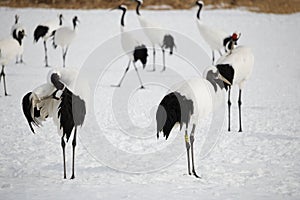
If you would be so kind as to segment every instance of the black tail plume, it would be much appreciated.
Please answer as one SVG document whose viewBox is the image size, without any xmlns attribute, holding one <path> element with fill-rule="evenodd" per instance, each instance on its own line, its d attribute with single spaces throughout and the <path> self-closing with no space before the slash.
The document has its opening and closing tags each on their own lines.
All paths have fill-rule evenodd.
<svg viewBox="0 0 300 200">
<path fill-rule="evenodd" d="M 175 48 L 176 46 L 174 41 L 174 37 L 168 34 L 169 35 L 165 35 L 163 40 L 163 44 L 162 48 L 168 49 L 169 47 L 170 51 L 170 55 L 174 54 L 173 53 L 174 46 Z"/>
<path fill-rule="evenodd" d="M 147 47 L 143 44 L 139 46 L 136 46 L 133 54 L 134 58 L 134 62 L 137 62 L 139 59 L 143 65 L 143 68 L 145 68 L 147 62 L 148 52 Z"/>
<path fill-rule="evenodd" d="M 85 103 L 80 97 L 75 95 L 67 88 L 65 88 L 61 96 L 61 102 L 59 106 L 58 112 L 58 116 L 60 119 L 60 126 L 63 130 L 63 134 L 66 135 L 67 141 L 68 141 L 71 135 L 72 131 L 75 126 L 80 126 L 83 124 L 86 113 L 86 110 Z"/>
<path fill-rule="evenodd" d="M 190 118 L 193 113 L 193 102 L 180 94 L 181 93 L 175 92 L 173 92 L 165 96 L 159 105 L 156 115 L 157 127 L 157 138 L 159 138 L 159 134 L 162 130 L 167 140 L 172 129 L 176 123 L 180 123 L 180 129 L 184 123 L 185 123 L 187 127 L 190 120 Z"/>
<path fill-rule="evenodd" d="M 37 27 L 34 32 L 34 41 L 37 42 L 38 42 L 39 38 L 44 37 L 47 33 L 49 31 L 49 27 L 44 26 L 41 25 L 37 26 Z"/>
<path fill-rule="evenodd" d="M 33 92 L 30 92 L 28 93 L 23 97 L 22 102 L 22 106 L 23 112 L 26 118 L 30 128 L 33 133 L 35 133 L 33 128 L 32 125 L 32 124 L 36 125 L 35 122 L 32 117 L 31 112 L 32 105 L 31 103 L 31 99 L 30 101 L 31 97 L 30 97 L 32 93 Z"/>
</svg>

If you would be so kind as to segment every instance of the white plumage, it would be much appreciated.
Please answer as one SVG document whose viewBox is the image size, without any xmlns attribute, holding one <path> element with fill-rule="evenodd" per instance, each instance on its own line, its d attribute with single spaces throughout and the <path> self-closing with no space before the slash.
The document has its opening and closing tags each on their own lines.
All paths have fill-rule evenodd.
<svg viewBox="0 0 300 200">
<path fill-rule="evenodd" d="M 161 131 L 168 140 L 170 133 L 176 124 L 180 124 L 180 131 L 184 125 L 185 127 L 185 140 L 187 152 L 188 170 L 188 174 L 191 175 L 190 164 L 190 151 L 191 149 L 192 165 L 192 171 L 193 175 L 199 178 L 195 170 L 194 163 L 194 152 L 193 148 L 195 128 L 200 121 L 202 119 L 219 107 L 223 101 L 224 91 L 228 89 L 228 85 L 231 85 L 233 77 L 233 68 L 217 65 L 218 66 L 208 68 L 205 73 L 205 79 L 200 77 L 195 79 L 189 80 L 175 87 L 174 91 L 166 95 L 160 103 L 156 112 L 157 130 L 157 136 L 158 138 Z M 189 127 L 192 127 L 191 133 L 188 134 Z"/>
<path fill-rule="evenodd" d="M 233 49 L 230 53 L 223 55 L 217 62 L 217 64 L 224 64 L 230 66 L 232 66 L 234 70 L 234 74 L 233 83 L 234 85 L 238 85 L 239 89 L 239 98 L 238 102 L 239 110 L 239 127 L 240 125 L 239 132 L 243 131 L 242 130 L 241 113 L 241 105 L 242 103 L 241 98 L 242 90 L 244 87 L 245 82 L 248 80 L 252 72 L 254 63 L 254 56 L 252 52 L 251 48 L 244 46 L 237 46 L 239 47 Z M 231 88 L 229 88 L 228 93 L 228 131 L 230 131 L 230 109 L 231 105 L 230 96 Z"/>
<path fill-rule="evenodd" d="M 63 15 L 61 13 L 58 17 L 58 20 L 50 20 L 40 24 L 40 25 L 37 26 L 34 32 L 34 41 L 37 42 L 41 37 L 44 41 L 45 61 L 45 66 L 48 67 L 49 67 L 48 61 L 47 48 L 46 41 L 47 43 L 48 38 L 52 36 L 53 32 L 54 31 L 60 27 L 62 26 Z"/>
<path fill-rule="evenodd" d="M 113 86 L 120 87 L 130 67 L 131 63 L 132 62 L 136 72 L 141 85 L 140 88 L 144 88 L 142 81 L 137 68 L 135 64 L 139 59 L 143 65 L 143 68 L 145 68 L 147 61 L 147 57 L 148 55 L 146 46 L 133 37 L 133 35 L 125 30 L 125 16 L 127 9 L 126 5 L 121 5 L 116 8 L 122 10 L 121 23 L 121 28 L 120 26 L 121 32 L 121 44 L 124 51 L 128 56 L 129 58 L 129 62 L 125 71 L 120 80 L 118 84 Z"/>
<path fill-rule="evenodd" d="M 76 141 L 77 127 L 82 125 L 84 121 L 86 113 L 86 102 L 87 96 L 80 94 L 79 90 L 73 91 L 77 80 L 78 72 L 74 70 L 60 69 L 54 69 L 49 72 L 47 79 L 47 83 L 40 85 L 31 92 L 27 93 L 23 98 L 22 102 L 23 112 L 27 120 L 31 130 L 34 133 L 33 125 L 40 127 L 45 120 L 52 118 L 54 123 L 57 127 L 58 133 L 61 138 L 61 143 L 63 151 L 64 169 L 64 178 L 66 178 L 65 151 L 65 140 L 68 142 L 72 132 L 74 130 L 72 145 L 73 147 L 73 151 L 72 174 L 71 179 L 75 178 L 74 172 L 75 152 Z M 81 90 L 89 91 L 88 87 L 84 88 Z M 83 82 L 81 85 L 86 86 Z"/>
<path fill-rule="evenodd" d="M 162 71 L 166 70 L 165 61 L 165 49 L 170 49 L 170 54 L 173 54 L 173 49 L 176 47 L 173 36 L 172 36 L 164 30 L 160 24 L 153 23 L 153 22 L 148 20 L 141 15 L 139 11 L 140 8 L 144 1 L 140 0 L 135 0 L 137 4 L 136 11 L 137 16 L 140 24 L 145 34 L 148 38 L 152 45 L 153 49 L 153 71 L 155 71 L 155 57 L 156 53 L 155 46 L 157 45 L 161 48 L 163 55 L 163 67 Z"/>
<path fill-rule="evenodd" d="M 215 27 L 210 26 L 204 23 L 200 18 L 200 13 L 202 9 L 204 4 L 203 1 L 197 1 L 196 3 L 199 7 L 197 14 L 197 19 L 196 23 L 199 31 L 204 40 L 209 46 L 212 51 L 212 63 L 214 64 L 215 57 L 214 52 L 214 51 L 218 51 L 221 56 L 222 56 L 222 52 L 221 52 L 224 47 L 224 39 L 228 37 L 230 35 L 226 33 L 226 32 Z"/>
<path fill-rule="evenodd" d="M 7 95 L 6 84 L 5 73 L 4 68 L 15 58 L 21 53 L 22 53 L 23 49 L 22 42 L 25 35 L 25 34 L 24 30 L 17 30 L 19 29 L 15 30 L 15 33 L 12 38 L 9 38 L 0 40 L 0 63 L 2 67 L 2 69 L 0 75 L 0 81 L 3 77 L 4 91 L 6 97 Z"/>
<path fill-rule="evenodd" d="M 76 36 L 76 33 L 77 25 L 79 21 L 77 16 L 76 16 L 72 19 L 73 27 L 74 28 L 68 27 L 61 27 L 54 31 L 53 34 L 53 45 L 55 49 L 59 45 L 62 49 L 63 63 L 63 67 L 65 67 L 65 61 L 68 50 L 70 45 Z"/>
<path fill-rule="evenodd" d="M 13 35 L 15 35 L 20 31 L 24 31 L 25 34 L 26 32 L 26 30 L 24 26 L 20 23 L 19 22 L 19 16 L 17 15 L 15 15 L 15 21 L 12 27 L 11 28 L 11 36 L 14 37 L 16 37 Z M 22 41 L 21 46 L 21 48 L 19 48 L 19 51 L 17 55 L 16 56 L 16 64 L 23 63 L 24 63 L 23 58 L 24 48 L 24 44 Z"/>
</svg>

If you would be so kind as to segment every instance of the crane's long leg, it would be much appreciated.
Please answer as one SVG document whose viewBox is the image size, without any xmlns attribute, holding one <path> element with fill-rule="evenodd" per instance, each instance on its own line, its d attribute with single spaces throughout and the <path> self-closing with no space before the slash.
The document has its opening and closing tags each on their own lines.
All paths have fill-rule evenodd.
<svg viewBox="0 0 300 200">
<path fill-rule="evenodd" d="M 242 103 L 241 99 L 242 91 L 240 88 L 239 93 L 238 105 L 239 107 L 239 123 L 240 129 L 239 127 L 239 132 L 242 132 L 242 127 L 241 112 L 241 107 Z"/>
<path fill-rule="evenodd" d="M 214 65 L 215 58 L 214 51 L 213 49 L 212 51 L 212 65 Z"/>
<path fill-rule="evenodd" d="M 188 174 L 191 175 L 190 166 L 190 158 L 189 154 L 190 146 L 188 134 L 186 129 L 185 134 L 185 141 L 187 154 L 187 158 L 188 170 Z"/>
<path fill-rule="evenodd" d="M 231 92 L 231 87 L 229 87 L 228 94 L 228 102 L 227 100 L 228 106 L 228 131 L 230 131 L 230 125 L 231 127 L 230 123 L 231 119 L 230 120 L 231 116 L 231 110 L 230 112 L 231 106 L 231 102 L 230 98 Z"/>
<path fill-rule="evenodd" d="M 165 51 L 162 47 L 163 60 L 163 67 L 162 71 L 165 71 L 166 70 L 165 61 Z"/>
<path fill-rule="evenodd" d="M 1 77 L 3 77 L 4 90 L 5 96 L 8 96 L 6 88 L 6 81 L 5 76 L 6 76 L 4 71 L 4 67 L 6 66 L 2 65 L 2 68 L 0 76 L 0 80 L 1 82 Z"/>
<path fill-rule="evenodd" d="M 120 83 L 116 85 L 116 87 L 120 87 L 130 67 L 131 61 L 130 59 L 129 62 L 124 72 L 124 73 L 121 78 L 119 82 Z"/>
<path fill-rule="evenodd" d="M 63 67 L 65 67 L 65 61 L 68 50 L 68 48 L 67 46 L 64 52 L 64 50 L 62 47 L 63 51 Z"/>
<path fill-rule="evenodd" d="M 61 139 L 61 145 L 63 152 L 63 163 L 64 175 L 64 179 L 66 179 L 66 168 L 65 153 L 65 144 L 66 146 L 64 139 L 64 134 Z"/>
<path fill-rule="evenodd" d="M 156 70 L 155 67 L 156 64 L 155 61 L 156 52 L 154 44 L 153 47 L 153 70 L 151 71 L 155 71 Z"/>
<path fill-rule="evenodd" d="M 75 168 L 75 153 L 76 141 L 77 127 L 75 127 L 73 140 L 72 143 L 73 150 L 72 165 L 72 174 L 71 179 L 74 179 L 75 177 L 75 172 L 74 174 Z"/>
<path fill-rule="evenodd" d="M 194 161 L 194 151 L 193 146 L 195 138 L 194 140 L 194 134 L 196 125 L 194 123 L 193 125 L 190 137 L 191 149 L 192 166 L 192 171 L 193 175 L 197 178 L 201 178 L 202 177 L 198 176 L 195 170 Z"/>
<path fill-rule="evenodd" d="M 45 58 L 45 67 L 49 67 L 48 62 L 47 49 L 46 40 L 44 40 L 44 44 Z"/>
<path fill-rule="evenodd" d="M 218 51 L 220 55 L 221 57 L 222 55 L 222 53 L 219 49 Z"/>
<path fill-rule="evenodd" d="M 135 62 L 133 62 L 133 65 L 138 76 L 140 84 L 141 84 L 141 87 L 139 88 L 144 89 L 144 87 L 140 76 L 137 68 L 135 64 Z"/>
</svg>

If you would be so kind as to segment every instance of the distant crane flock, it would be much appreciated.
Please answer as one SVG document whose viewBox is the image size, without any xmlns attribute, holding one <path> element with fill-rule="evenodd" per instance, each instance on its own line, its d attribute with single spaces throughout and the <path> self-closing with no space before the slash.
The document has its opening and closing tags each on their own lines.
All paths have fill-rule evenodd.
<svg viewBox="0 0 300 200">
<path fill-rule="evenodd" d="M 227 105 L 228 109 L 228 131 L 231 131 L 231 87 L 236 84 L 239 88 L 238 106 L 239 112 L 239 132 L 242 132 L 242 93 L 245 83 L 251 75 L 254 63 L 254 57 L 250 47 L 237 45 L 241 34 L 237 31 L 229 33 L 204 23 L 200 15 L 205 3 L 199 0 L 194 3 L 198 7 L 196 15 L 196 24 L 201 36 L 212 52 L 212 65 L 206 68 L 202 77 L 195 78 L 187 81 L 163 96 L 156 111 L 157 139 L 162 131 L 166 140 L 178 123 L 181 131 L 184 126 L 184 137 L 187 155 L 188 174 L 200 178 L 196 171 L 194 145 L 196 129 L 201 119 L 220 107 L 226 92 L 228 93 Z M 63 178 L 66 178 L 66 165 L 65 146 L 73 132 L 72 146 L 73 150 L 71 179 L 75 179 L 75 152 L 77 132 L 77 128 L 83 125 L 87 111 L 88 97 L 73 88 L 78 72 L 68 67 L 66 63 L 66 57 L 70 46 L 75 39 L 79 21 L 78 17 L 74 16 L 72 20 L 72 27 L 63 26 L 64 15 L 59 14 L 56 19 L 43 22 L 37 25 L 33 33 L 33 39 L 36 44 L 42 38 L 44 47 L 44 55 L 45 67 L 49 67 L 47 43 L 50 39 L 54 48 L 58 46 L 62 49 L 62 66 L 58 68 L 51 68 L 46 83 L 40 85 L 26 94 L 22 100 L 22 109 L 31 131 L 35 133 L 34 126 L 40 127 L 48 118 L 52 118 L 61 138 L 61 145 L 63 153 Z M 129 61 L 121 78 L 117 85 L 111 85 L 120 88 L 132 64 L 137 75 L 141 90 L 145 88 L 136 64 L 139 60 L 144 70 L 148 60 L 147 41 L 143 41 L 126 30 L 125 25 L 126 5 L 120 5 L 114 8 L 122 11 L 120 23 L 121 46 L 128 57 Z M 162 50 L 162 71 L 166 71 L 165 53 L 168 49 L 171 56 L 177 46 L 176 38 L 160 25 L 154 23 L 142 15 L 140 9 L 143 4 L 143 0 L 134 0 L 136 4 L 135 12 L 140 25 L 148 39 L 152 48 L 153 67 L 151 71 L 156 71 L 156 45 Z M 10 37 L 0 40 L 0 61 L 1 67 L 0 80 L 4 86 L 4 94 L 7 95 L 5 67 L 15 58 L 17 63 L 23 63 L 24 39 L 26 32 L 24 25 L 19 22 L 20 16 L 15 14 L 15 20 L 11 30 Z M 216 50 L 221 56 L 216 60 L 215 55 Z M 82 86 L 81 90 L 89 90 Z"/>
</svg>

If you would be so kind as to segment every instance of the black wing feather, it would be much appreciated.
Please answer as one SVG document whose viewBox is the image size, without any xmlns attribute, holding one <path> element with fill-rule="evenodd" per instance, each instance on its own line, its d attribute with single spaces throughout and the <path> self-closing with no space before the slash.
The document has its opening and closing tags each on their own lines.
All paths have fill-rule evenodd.
<svg viewBox="0 0 300 200">
<path fill-rule="evenodd" d="M 39 38 L 44 37 L 47 33 L 49 31 L 49 27 L 40 25 L 38 26 L 37 27 L 34 32 L 34 41 L 37 42 L 38 42 Z"/>
<path fill-rule="evenodd" d="M 71 135 L 72 129 L 76 126 L 80 126 L 83 124 L 86 113 L 86 110 L 85 103 L 79 96 L 75 95 L 67 88 L 65 88 L 61 96 L 61 102 L 58 109 L 58 116 L 60 120 L 60 127 L 63 131 L 63 135 L 65 135 L 68 141 Z"/>
<path fill-rule="evenodd" d="M 159 105 L 156 115 L 157 127 L 157 137 L 159 137 L 159 132 L 163 131 L 165 137 L 166 137 L 167 140 L 172 129 L 177 122 L 180 123 L 180 129 L 184 123 L 188 126 L 188 124 L 190 120 L 190 118 L 194 111 L 193 103 L 192 100 L 187 99 L 186 97 L 177 92 L 173 92 L 165 96 Z"/>
<path fill-rule="evenodd" d="M 32 124 L 36 125 L 36 124 L 32 117 L 31 113 L 31 109 L 32 105 L 31 102 L 30 97 L 32 93 L 33 92 L 30 92 L 28 93 L 23 97 L 22 102 L 22 106 L 23 112 L 26 118 L 32 132 L 35 133 L 33 128 L 32 125 Z"/>
</svg>

